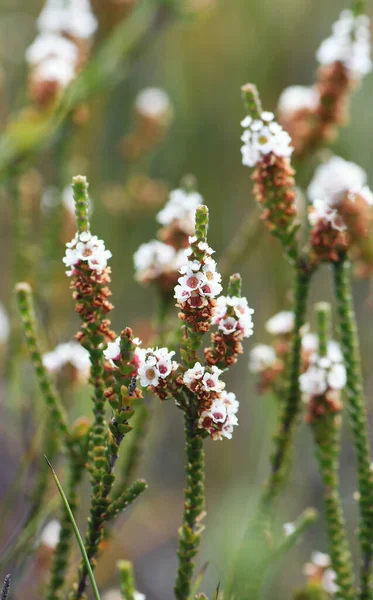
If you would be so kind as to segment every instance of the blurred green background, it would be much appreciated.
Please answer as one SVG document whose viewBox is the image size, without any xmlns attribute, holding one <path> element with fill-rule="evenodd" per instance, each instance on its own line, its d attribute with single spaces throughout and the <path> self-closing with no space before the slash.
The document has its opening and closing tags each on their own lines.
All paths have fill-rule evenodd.
<svg viewBox="0 0 373 600">
<path fill-rule="evenodd" d="M 157 226 L 153 218 L 158 209 L 121 208 L 102 200 L 115 189 L 120 199 L 126 182 L 133 171 L 119 151 L 120 141 L 133 126 L 132 107 L 136 94 L 146 86 L 164 87 L 170 98 L 175 116 L 164 139 L 143 165 L 134 168 L 175 188 L 184 174 L 193 173 L 210 212 L 210 241 L 219 258 L 249 212 L 255 220 L 258 214 L 251 192 L 250 172 L 240 162 L 240 120 L 244 114 L 239 89 L 248 80 L 258 85 L 265 108 L 272 111 L 283 88 L 292 84 L 312 84 L 316 72 L 315 51 L 340 11 L 349 4 L 335 0 L 232 0 L 211 2 L 191 18 L 173 22 L 149 47 L 124 81 L 109 92 L 103 90 L 89 103 L 90 121 L 71 133 L 68 145 L 69 160 L 62 165 L 53 144 L 32 163 L 41 172 L 45 185 L 64 186 L 77 167 L 89 178 L 94 208 L 92 228 L 112 251 L 113 325 L 118 330 L 129 324 L 140 338 L 156 309 L 156 295 L 152 288 L 141 288 L 133 279 L 132 255 L 139 245 L 155 237 Z M 183 503 L 183 430 L 181 414 L 170 404 L 151 399 L 153 417 L 138 475 L 147 478 L 149 490 L 121 522 L 115 539 L 100 562 L 97 573 L 101 590 L 116 585 L 115 559 L 128 558 L 135 562 L 138 589 L 150 600 L 171 599 L 176 565 L 176 539 Z M 256 395 L 254 378 L 247 370 L 247 352 L 230 372 L 226 388 L 235 392 L 241 403 L 238 428 L 232 441 L 206 442 L 206 530 L 198 564 L 210 562 L 201 588 L 211 596 L 218 582 L 223 579 L 267 474 L 270 446 L 277 410 L 274 400 Z M 255 336 L 245 343 L 246 352 L 256 343 L 267 341 L 263 323 L 278 310 L 289 308 L 291 275 L 278 245 L 264 229 L 258 246 L 237 268 L 243 276 L 243 290 L 255 312 Z M 35 20 L 43 3 L 32 0 L 0 0 L 1 118 L 3 125 L 8 117 L 26 103 L 24 51 L 35 35 Z M 25 358 L 17 390 L 10 390 L 5 380 L 1 386 L 0 423 L 0 497 L 5 498 L 21 453 L 25 435 L 30 437 L 43 411 L 35 400 L 35 384 Z M 306 506 L 322 507 L 322 492 L 308 428 L 303 424 L 297 434 L 294 467 L 290 482 L 279 505 L 279 521 L 293 521 Z M 333 151 L 362 165 L 373 184 L 373 137 L 371 133 L 373 78 L 371 74 L 352 98 L 350 122 L 334 145 Z M 36 286 L 57 288 L 61 301 L 50 309 L 55 339 L 61 342 L 71 338 L 79 326 L 62 266 L 63 238 L 55 239 L 54 258 L 38 255 L 39 266 L 47 261 L 47 273 L 36 277 Z M 321 516 L 298 547 L 289 554 L 268 594 L 268 599 L 289 598 L 292 590 L 303 582 L 302 567 L 312 549 L 327 550 L 327 543 Z M 11 194 L 4 185 L 0 203 L 0 299 L 11 312 L 16 251 Z M 359 321 L 368 405 L 372 414 L 373 375 L 371 365 L 373 324 L 368 282 L 355 282 L 355 297 Z M 345 430 L 341 470 L 343 498 L 350 535 L 357 526 L 355 463 L 348 430 Z M 31 472 L 7 520 L 3 546 L 25 513 L 27 493 L 34 477 Z M 332 298 L 331 278 L 327 267 L 318 274 L 312 288 L 312 301 Z M 306 186 L 312 165 L 299 168 L 299 185 Z M 77 417 L 83 411 L 78 402 L 72 410 Z M 38 248 L 40 239 L 33 234 L 32 243 Z M 30 415 L 30 402 L 36 402 L 35 413 Z"/>
</svg>

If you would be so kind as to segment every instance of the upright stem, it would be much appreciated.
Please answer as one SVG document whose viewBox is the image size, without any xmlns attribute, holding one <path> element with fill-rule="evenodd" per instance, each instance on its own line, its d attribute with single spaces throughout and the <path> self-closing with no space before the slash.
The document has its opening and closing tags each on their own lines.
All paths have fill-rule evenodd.
<svg viewBox="0 0 373 600">
<path fill-rule="evenodd" d="M 355 16 L 358 16 L 364 13 L 365 12 L 366 4 L 366 0 L 353 0 L 352 3 L 352 10 Z"/>
<path fill-rule="evenodd" d="M 178 548 L 179 566 L 174 590 L 177 600 L 185 600 L 189 598 L 194 567 L 194 558 L 197 552 L 203 527 L 201 523 L 204 513 L 204 461 L 203 440 L 197 427 L 197 418 L 194 410 L 184 412 L 185 426 L 186 478 L 185 499 L 183 521 L 179 533 L 179 543 Z"/>
<path fill-rule="evenodd" d="M 337 302 L 337 310 L 339 318 L 341 344 L 347 373 L 347 379 L 346 394 L 350 425 L 352 430 L 357 462 L 360 515 L 360 522 L 359 537 L 362 556 L 360 574 L 360 600 L 366 600 L 371 598 L 370 586 L 372 579 L 373 545 L 373 475 L 370 468 L 371 460 L 367 422 L 367 417 L 362 388 L 362 377 L 360 361 L 358 336 L 351 292 L 350 265 L 348 261 L 343 259 L 335 265 L 334 270 L 335 290 Z"/>
<path fill-rule="evenodd" d="M 319 423 L 314 423 L 313 430 L 316 447 L 315 451 L 324 487 L 324 500 L 326 523 L 328 532 L 331 562 L 336 574 L 336 582 L 339 588 L 338 597 L 344 600 L 354 600 L 355 596 L 353 584 L 353 572 L 351 555 L 345 529 L 345 522 L 338 487 L 338 459 L 340 448 L 340 416 L 329 415 Z"/>
<path fill-rule="evenodd" d="M 278 431 L 274 439 L 275 447 L 271 459 L 271 474 L 262 498 L 261 507 L 263 511 L 270 510 L 279 491 L 284 478 L 284 468 L 292 441 L 293 430 L 299 410 L 300 399 L 299 380 L 301 361 L 301 335 L 300 331 L 305 322 L 307 305 L 307 300 L 311 276 L 311 271 L 300 263 L 297 267 L 295 280 L 294 295 L 294 330 L 289 365 L 289 379 L 286 397 L 283 406 Z"/>
</svg>

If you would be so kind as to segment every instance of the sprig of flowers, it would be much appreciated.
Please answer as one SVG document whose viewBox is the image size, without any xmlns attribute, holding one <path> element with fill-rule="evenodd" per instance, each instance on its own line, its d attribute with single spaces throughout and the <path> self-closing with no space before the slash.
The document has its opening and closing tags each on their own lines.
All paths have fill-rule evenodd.
<svg viewBox="0 0 373 600">
<path fill-rule="evenodd" d="M 259 96 L 255 86 L 248 84 L 242 87 L 243 96 L 249 115 L 240 123 L 246 128 L 241 138 L 244 143 L 241 149 L 243 165 L 256 168 L 252 176 L 255 183 L 254 192 L 258 202 L 264 209 L 262 217 L 266 225 L 274 236 L 278 237 L 284 246 L 289 257 L 293 262 L 298 254 L 297 245 L 295 237 L 297 226 L 295 220 L 296 215 L 293 170 L 289 160 L 293 151 L 289 134 L 275 121 L 272 113 L 262 111 Z"/>
</svg>

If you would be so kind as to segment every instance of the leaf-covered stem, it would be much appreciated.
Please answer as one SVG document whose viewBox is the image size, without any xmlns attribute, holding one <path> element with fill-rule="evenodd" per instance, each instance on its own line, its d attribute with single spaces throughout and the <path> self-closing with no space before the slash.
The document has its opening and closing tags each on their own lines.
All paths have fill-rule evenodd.
<svg viewBox="0 0 373 600">
<path fill-rule="evenodd" d="M 362 557 L 361 558 L 360 583 L 361 587 L 360 594 L 361 600 L 366 600 L 371 597 L 370 587 L 372 580 L 373 542 L 373 475 L 370 468 L 371 462 L 371 456 L 368 433 L 366 407 L 364 401 L 357 329 L 352 297 L 350 275 L 350 265 L 348 261 L 343 259 L 334 265 L 335 292 L 337 303 L 337 310 L 339 318 L 340 338 L 347 375 L 347 383 L 346 390 L 348 414 L 353 436 L 353 442 L 357 460 L 360 518 L 359 537 Z"/>
<path fill-rule="evenodd" d="M 119 574 L 120 588 L 122 598 L 128 600 L 134 600 L 135 594 L 135 582 L 132 563 L 128 561 L 120 560 L 117 564 Z"/>
<path fill-rule="evenodd" d="M 75 205 L 75 210 L 77 225 L 77 230 L 79 234 L 85 232 L 89 232 L 90 227 L 89 218 L 89 205 L 88 188 L 88 184 L 87 180 L 85 176 L 78 175 L 73 178 L 72 186 Z"/>
<path fill-rule="evenodd" d="M 179 531 L 179 540 L 178 551 L 179 563 L 175 589 L 175 597 L 179 600 L 185 600 L 189 597 L 194 567 L 194 558 L 198 550 L 203 527 L 201 523 L 204 513 L 204 462 L 203 439 L 197 427 L 197 419 L 194 409 L 190 406 L 190 410 L 184 411 L 185 426 L 186 478 L 185 499 L 183 521 Z"/>
<path fill-rule="evenodd" d="M 58 394 L 43 364 L 39 341 L 37 335 L 35 313 L 32 298 L 31 287 L 26 283 L 19 283 L 16 287 L 16 292 L 19 310 L 22 322 L 27 345 L 41 393 L 54 421 L 55 425 L 59 432 L 65 444 L 69 447 L 69 431 L 67 417 L 66 413 Z"/>
<path fill-rule="evenodd" d="M 311 277 L 311 273 L 305 264 L 299 263 L 296 272 L 294 290 L 294 330 L 289 362 L 289 376 L 285 400 L 282 407 L 278 431 L 274 438 L 275 445 L 271 460 L 271 474 L 262 498 L 261 506 L 265 511 L 272 508 L 274 501 L 280 490 L 284 477 L 285 466 L 291 446 L 294 426 L 298 415 L 300 402 L 299 378 L 301 363 L 301 329 L 305 322 L 307 306 L 307 300 Z"/>
<path fill-rule="evenodd" d="M 312 426 L 315 443 L 315 452 L 324 488 L 324 500 L 326 524 L 328 533 L 331 562 L 336 575 L 336 583 L 339 589 L 338 597 L 344 600 L 354 600 L 355 596 L 353 581 L 353 566 L 346 531 L 346 527 L 339 491 L 338 470 L 339 464 L 341 417 L 327 414 L 324 418 L 316 419 Z"/>
</svg>

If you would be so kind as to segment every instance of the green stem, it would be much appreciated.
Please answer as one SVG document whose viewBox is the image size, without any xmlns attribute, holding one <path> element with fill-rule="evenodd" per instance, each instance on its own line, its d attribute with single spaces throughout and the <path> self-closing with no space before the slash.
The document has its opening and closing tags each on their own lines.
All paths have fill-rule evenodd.
<svg viewBox="0 0 373 600">
<path fill-rule="evenodd" d="M 371 458 L 367 422 L 367 417 L 362 388 L 362 380 L 357 329 L 352 299 L 349 262 L 343 259 L 338 263 L 334 265 L 335 292 L 337 301 L 337 310 L 339 318 L 341 344 L 347 373 L 347 379 L 346 394 L 350 425 L 352 430 L 357 462 L 360 515 L 359 539 L 362 556 L 360 574 L 360 600 L 368 600 L 371 596 L 370 587 L 372 579 L 373 545 L 373 475 L 370 468 Z"/>
<path fill-rule="evenodd" d="M 352 10 L 355 16 L 363 15 L 366 11 L 366 0 L 353 0 L 352 3 Z"/>
<path fill-rule="evenodd" d="M 300 400 L 299 379 L 301 363 L 301 329 L 305 322 L 307 306 L 307 299 L 310 285 L 311 273 L 308 268 L 300 263 L 297 268 L 294 290 L 294 330 L 289 365 L 289 379 L 286 397 L 282 407 L 278 432 L 275 437 L 275 448 L 271 458 L 271 472 L 269 480 L 261 500 L 261 506 L 264 512 L 272 509 L 274 501 L 279 492 L 285 476 L 285 467 L 292 441 L 294 427 L 299 411 Z"/>
<path fill-rule="evenodd" d="M 58 600 L 60 596 L 59 592 L 64 584 L 68 565 L 68 559 L 73 533 L 71 525 L 70 517 L 64 507 L 61 519 L 61 527 L 59 539 L 53 558 L 51 569 L 51 578 L 49 584 L 49 589 L 45 600 Z M 68 503 L 73 513 L 77 510 L 79 502 L 79 498 L 77 489 L 83 477 L 85 465 L 83 461 L 78 461 L 71 458 L 69 468 L 68 475 L 67 490 L 66 494 Z"/>
<path fill-rule="evenodd" d="M 203 440 L 197 427 L 197 420 L 194 407 L 189 407 L 194 410 L 184 412 L 185 425 L 186 479 L 185 499 L 183 521 L 179 533 L 179 543 L 178 548 L 179 566 L 174 590 L 177 600 L 185 600 L 189 598 L 194 567 L 194 558 L 197 553 L 203 528 L 201 523 L 204 513 L 204 461 Z"/>
<path fill-rule="evenodd" d="M 67 447 L 70 447 L 69 435 L 69 431 L 66 413 L 61 401 L 43 364 L 40 347 L 36 331 L 36 322 L 30 286 L 24 282 L 16 285 L 16 290 L 19 310 L 23 325 L 26 342 L 39 386 L 40 390 L 56 426 Z"/>
<path fill-rule="evenodd" d="M 332 566 L 336 574 L 336 582 L 339 588 L 338 597 L 342 600 L 354 600 L 355 596 L 353 581 L 353 571 L 352 560 L 346 533 L 346 526 L 339 493 L 338 460 L 340 449 L 340 416 L 333 415 L 324 417 L 319 423 L 317 419 L 312 426 L 315 442 L 315 452 L 324 488 L 324 501 L 326 522 L 329 540 L 330 553 Z"/>
</svg>

